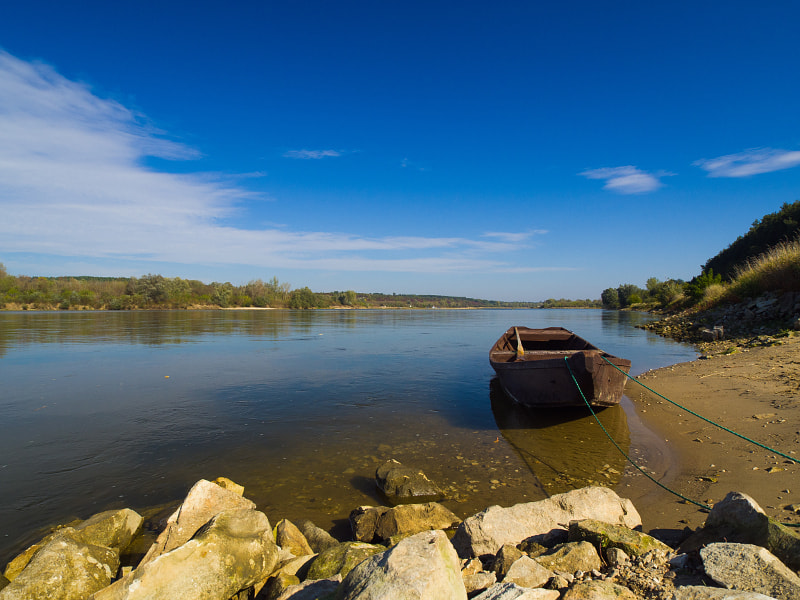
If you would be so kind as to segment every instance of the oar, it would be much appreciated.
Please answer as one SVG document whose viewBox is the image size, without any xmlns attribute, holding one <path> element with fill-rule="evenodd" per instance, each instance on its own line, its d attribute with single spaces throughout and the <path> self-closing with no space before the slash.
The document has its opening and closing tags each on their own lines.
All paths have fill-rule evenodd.
<svg viewBox="0 0 800 600">
<path fill-rule="evenodd" d="M 523 358 L 524 356 L 524 349 L 523 347 L 521 338 L 518 331 L 517 327 L 514 328 L 517 340 L 517 344 L 516 353 L 518 358 Z"/>
</svg>

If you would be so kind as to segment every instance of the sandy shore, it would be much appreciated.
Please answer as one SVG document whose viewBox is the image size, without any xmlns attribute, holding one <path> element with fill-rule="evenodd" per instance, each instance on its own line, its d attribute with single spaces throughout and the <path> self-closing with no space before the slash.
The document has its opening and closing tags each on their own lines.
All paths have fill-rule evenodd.
<svg viewBox="0 0 800 600">
<path fill-rule="evenodd" d="M 800 465 L 721 430 L 658 397 L 630 380 L 626 392 L 644 426 L 655 434 L 644 462 L 659 481 L 689 498 L 709 504 L 720 501 L 730 491 L 743 492 L 753 497 L 767 513 L 783 522 L 800 523 L 800 516 L 787 507 L 793 504 L 800 506 Z M 728 355 L 720 353 L 732 345 L 723 341 L 710 350 L 709 357 L 649 372 L 638 378 L 653 390 L 695 412 L 738 433 L 800 460 L 800 335 L 782 339 L 780 345 L 740 350 Z M 617 491 L 631 498 L 642 516 L 645 530 L 696 527 L 704 522 L 707 512 L 663 490 L 632 468 Z"/>
</svg>

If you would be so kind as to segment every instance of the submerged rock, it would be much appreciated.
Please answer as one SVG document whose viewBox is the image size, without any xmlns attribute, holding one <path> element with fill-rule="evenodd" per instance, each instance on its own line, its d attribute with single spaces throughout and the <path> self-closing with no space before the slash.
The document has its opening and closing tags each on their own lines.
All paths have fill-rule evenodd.
<svg viewBox="0 0 800 600">
<path fill-rule="evenodd" d="M 431 501 L 441 500 L 444 496 L 442 490 L 427 477 L 422 471 L 404 466 L 393 458 L 377 468 L 375 477 L 377 486 L 391 502 L 395 503 L 407 501 L 411 499 L 419 500 L 424 499 Z"/>
</svg>

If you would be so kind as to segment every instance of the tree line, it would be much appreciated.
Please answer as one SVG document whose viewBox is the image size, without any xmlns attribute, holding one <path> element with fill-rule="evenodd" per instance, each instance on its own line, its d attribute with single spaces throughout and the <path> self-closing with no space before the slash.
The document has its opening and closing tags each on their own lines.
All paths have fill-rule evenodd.
<svg viewBox="0 0 800 600">
<path fill-rule="evenodd" d="M 315 292 L 306 286 L 296 289 L 275 277 L 267 281 L 258 278 L 243 285 L 234 285 L 229 282 L 204 283 L 198 280 L 165 277 L 161 275 L 148 274 L 140 277 L 39 277 L 9 274 L 0 262 L 0 309 L 77 310 L 83 309 L 104 310 L 214 308 L 277 308 L 300 309 L 349 308 L 533 308 L 580 305 L 584 302 L 599 305 L 599 301 L 584 301 L 508 302 L 448 296 L 369 293 L 358 293 L 353 290 L 325 292 Z"/>
</svg>

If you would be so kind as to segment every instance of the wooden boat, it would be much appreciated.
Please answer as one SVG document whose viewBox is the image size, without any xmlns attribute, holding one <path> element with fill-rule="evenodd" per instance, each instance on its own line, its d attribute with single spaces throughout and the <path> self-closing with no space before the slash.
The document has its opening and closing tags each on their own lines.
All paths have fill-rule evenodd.
<svg viewBox="0 0 800 600">
<path fill-rule="evenodd" d="M 575 384 L 574 376 L 587 401 L 593 406 L 602 407 L 619 404 L 627 378 L 625 374 L 630 370 L 631 362 L 606 353 L 572 332 L 560 327 L 533 329 L 519 326 L 510 328 L 499 338 L 490 351 L 490 362 L 505 393 L 518 403 L 533 407 L 553 407 L 586 406 Z M 604 358 L 623 371 L 623 373 L 607 362 Z"/>
</svg>

